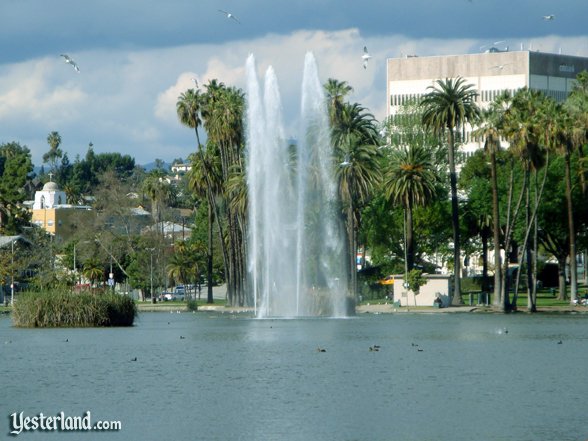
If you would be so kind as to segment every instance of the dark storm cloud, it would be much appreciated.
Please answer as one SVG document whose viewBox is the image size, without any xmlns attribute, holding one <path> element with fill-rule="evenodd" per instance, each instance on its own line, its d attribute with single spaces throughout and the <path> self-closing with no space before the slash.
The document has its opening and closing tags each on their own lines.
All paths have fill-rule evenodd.
<svg viewBox="0 0 588 441">
<path fill-rule="evenodd" d="M 322 0 L 302 1 L 255 0 L 249 1 L 223 0 L 97 0 L 92 2 L 65 0 L 2 0 L 0 7 L 0 63 L 21 61 L 46 54 L 103 48 L 147 48 L 222 42 L 262 36 L 271 33 L 283 34 L 302 29 L 320 29 L 330 31 L 355 27 L 365 36 L 398 34 L 413 38 L 464 38 L 496 40 L 523 36 L 532 37 L 546 35 L 574 36 L 583 34 L 588 13 L 588 1 L 584 0 L 510 0 L 448 0 L 444 1 L 418 0 L 387 1 L 383 0 L 349 1 Z M 217 9 L 229 11 L 239 18 L 240 24 L 225 18 Z M 542 15 L 555 14 L 557 18 L 550 22 L 542 21 Z"/>
</svg>

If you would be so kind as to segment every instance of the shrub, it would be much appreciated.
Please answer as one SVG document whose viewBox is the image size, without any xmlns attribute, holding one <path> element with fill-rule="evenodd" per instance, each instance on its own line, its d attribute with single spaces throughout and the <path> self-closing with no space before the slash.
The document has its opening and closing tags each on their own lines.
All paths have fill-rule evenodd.
<svg viewBox="0 0 588 441">
<path fill-rule="evenodd" d="M 47 292 L 28 292 L 20 294 L 14 305 L 13 316 L 13 325 L 20 327 L 97 327 L 120 326 L 132 326 L 137 312 L 136 306 L 130 297 L 109 293 L 103 293 L 97 294 L 85 292 L 81 293 L 74 293 L 64 290 L 56 290 Z"/>
</svg>

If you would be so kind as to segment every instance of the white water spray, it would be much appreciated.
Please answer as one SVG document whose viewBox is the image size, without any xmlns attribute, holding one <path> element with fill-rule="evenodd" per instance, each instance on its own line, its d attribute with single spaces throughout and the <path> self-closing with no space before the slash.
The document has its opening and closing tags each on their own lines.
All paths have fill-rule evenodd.
<svg viewBox="0 0 588 441">
<path fill-rule="evenodd" d="M 307 52 L 303 74 L 301 108 L 301 125 L 297 143 L 291 144 L 285 139 L 281 111 L 281 102 L 277 78 L 271 65 L 266 72 L 262 97 L 252 54 L 247 60 L 247 179 L 249 203 L 249 274 L 258 317 L 346 316 L 347 277 L 345 270 L 344 235 L 341 223 L 329 130 L 327 107 L 314 56 Z"/>
</svg>

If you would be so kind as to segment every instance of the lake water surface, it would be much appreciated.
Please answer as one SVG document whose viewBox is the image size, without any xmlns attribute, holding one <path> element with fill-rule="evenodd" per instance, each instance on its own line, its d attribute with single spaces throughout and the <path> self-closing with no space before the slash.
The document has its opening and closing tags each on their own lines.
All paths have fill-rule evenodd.
<svg viewBox="0 0 588 441">
<path fill-rule="evenodd" d="M 141 313 L 133 328 L 97 329 L 20 329 L 12 327 L 9 316 L 0 316 L 0 435 L 9 434 L 9 415 L 13 413 L 80 416 L 90 410 L 92 420 L 121 421 L 122 430 L 107 432 L 23 432 L 14 439 L 83 440 L 276 440 L 421 441 L 524 440 L 588 441 L 588 315 L 415 314 L 365 315 L 347 319 L 258 320 L 244 315 L 204 313 Z M 378 352 L 368 350 L 373 345 L 381 346 Z"/>
</svg>

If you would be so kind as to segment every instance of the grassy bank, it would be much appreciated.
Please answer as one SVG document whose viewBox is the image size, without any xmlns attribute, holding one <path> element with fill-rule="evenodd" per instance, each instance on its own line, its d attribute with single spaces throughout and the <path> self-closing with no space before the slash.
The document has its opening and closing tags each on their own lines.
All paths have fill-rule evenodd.
<svg viewBox="0 0 588 441">
<path fill-rule="evenodd" d="M 44 293 L 30 292 L 20 294 L 18 300 L 14 305 L 12 316 L 14 326 L 21 327 L 97 327 L 120 326 L 132 326 L 137 312 L 136 306 L 132 299 L 128 297 L 109 293 L 73 293 L 65 291 L 53 291 Z"/>
</svg>

